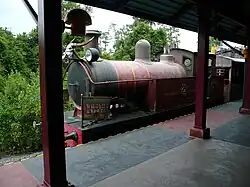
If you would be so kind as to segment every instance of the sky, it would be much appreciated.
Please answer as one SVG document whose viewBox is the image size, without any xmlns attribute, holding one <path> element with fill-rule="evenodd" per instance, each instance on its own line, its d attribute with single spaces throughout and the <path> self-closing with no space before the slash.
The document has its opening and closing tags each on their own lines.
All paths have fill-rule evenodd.
<svg viewBox="0 0 250 187">
<path fill-rule="evenodd" d="M 6 27 L 10 29 L 13 33 L 17 33 L 28 32 L 32 30 L 36 25 L 36 24 L 27 10 L 22 0 L 1 0 L 0 7 L 0 27 Z M 92 15 L 93 15 L 92 21 L 92 25 L 86 28 L 89 29 L 93 29 L 103 31 L 107 31 L 110 24 L 115 23 L 120 27 L 126 24 L 132 23 L 132 17 L 127 15 L 114 12 L 98 8 L 94 8 Z M 180 30 L 180 48 L 186 49 L 192 51 L 197 51 L 197 47 L 198 35 L 197 33 L 181 29 Z M 37 13 L 38 5 L 38 0 L 29 0 L 29 1 Z M 234 46 L 238 46 L 237 44 L 229 42 Z M 105 19 L 104 16 L 102 16 L 105 15 Z"/>
</svg>

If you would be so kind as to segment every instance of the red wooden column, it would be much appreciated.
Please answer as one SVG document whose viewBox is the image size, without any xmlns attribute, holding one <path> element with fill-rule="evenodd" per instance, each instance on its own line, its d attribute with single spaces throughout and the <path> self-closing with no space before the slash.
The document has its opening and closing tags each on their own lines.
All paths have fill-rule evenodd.
<svg viewBox="0 0 250 187">
<path fill-rule="evenodd" d="M 209 47 L 209 42 L 210 20 L 210 13 L 209 6 L 205 1 L 199 3 L 198 6 L 198 51 L 196 63 L 196 90 L 195 113 L 195 122 L 194 126 L 190 131 L 190 136 L 201 138 L 209 138 L 210 136 L 210 129 L 206 127 L 206 105 L 207 85 L 208 69 Z"/>
<path fill-rule="evenodd" d="M 250 33 L 248 28 L 247 39 L 248 37 L 247 52 L 247 58 L 245 64 L 245 75 L 244 86 L 243 101 L 242 106 L 239 110 L 240 113 L 245 114 L 250 114 L 250 55 L 249 57 L 250 51 L 250 46 L 249 48 L 250 42 Z"/>
<path fill-rule="evenodd" d="M 43 186 L 48 187 L 67 187 L 66 174 L 65 159 L 64 136 L 63 104 L 62 70 L 62 46 L 61 41 L 62 37 L 61 15 L 61 0 L 39 0 L 38 15 L 39 46 L 40 68 L 41 101 L 42 117 L 42 132 L 43 146 L 44 168 L 44 179 Z"/>
</svg>

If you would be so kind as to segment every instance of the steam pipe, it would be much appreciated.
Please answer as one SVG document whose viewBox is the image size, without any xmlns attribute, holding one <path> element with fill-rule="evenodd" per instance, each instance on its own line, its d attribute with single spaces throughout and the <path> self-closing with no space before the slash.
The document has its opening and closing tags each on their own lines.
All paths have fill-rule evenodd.
<svg viewBox="0 0 250 187">
<path fill-rule="evenodd" d="M 29 12 L 36 24 L 38 24 L 38 15 L 37 14 L 31 5 L 28 0 L 23 0 L 24 3 Z"/>
</svg>

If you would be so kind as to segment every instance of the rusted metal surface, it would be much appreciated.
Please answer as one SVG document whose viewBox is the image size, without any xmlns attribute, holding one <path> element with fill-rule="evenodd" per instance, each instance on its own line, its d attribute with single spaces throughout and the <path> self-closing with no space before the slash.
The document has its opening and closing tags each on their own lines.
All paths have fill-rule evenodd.
<svg viewBox="0 0 250 187">
<path fill-rule="evenodd" d="M 156 110 L 158 111 L 171 109 L 177 107 L 193 104 L 195 99 L 195 79 L 194 77 L 191 77 L 187 78 L 158 80 L 156 82 Z"/>
</svg>

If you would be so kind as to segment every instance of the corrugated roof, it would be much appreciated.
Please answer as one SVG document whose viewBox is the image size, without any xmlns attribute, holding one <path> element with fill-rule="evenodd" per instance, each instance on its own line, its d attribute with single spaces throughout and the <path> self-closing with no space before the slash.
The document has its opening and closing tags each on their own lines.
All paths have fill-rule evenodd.
<svg viewBox="0 0 250 187">
<path fill-rule="evenodd" d="M 195 0 L 69 0 L 75 2 L 109 10 L 147 19 L 158 22 L 174 26 L 180 28 L 192 31 L 197 32 L 198 25 L 197 8 Z M 231 5 L 230 1 L 220 0 L 211 0 L 211 6 L 213 6 L 213 12 L 211 18 L 211 36 L 214 36 L 215 33 L 220 40 L 226 40 L 242 44 L 246 44 L 246 29 L 244 25 L 248 21 L 246 17 L 248 13 L 248 1 L 244 0 L 239 0 Z M 215 24 L 217 21 L 217 29 L 215 29 Z"/>
</svg>

